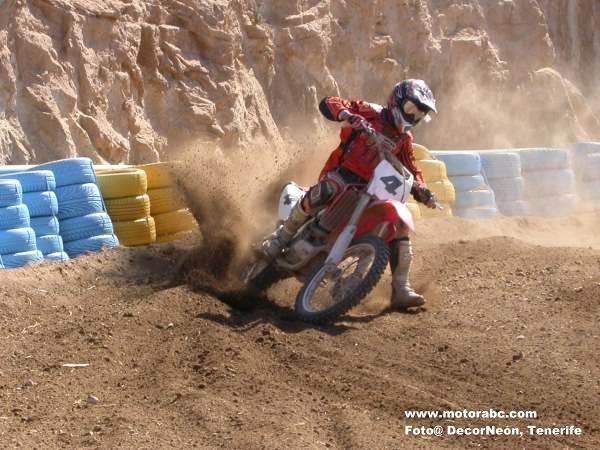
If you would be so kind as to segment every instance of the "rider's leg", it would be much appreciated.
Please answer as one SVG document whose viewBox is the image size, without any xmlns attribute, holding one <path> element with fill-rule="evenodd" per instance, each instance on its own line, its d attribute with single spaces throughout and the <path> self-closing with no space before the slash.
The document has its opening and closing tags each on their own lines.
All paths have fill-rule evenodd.
<svg viewBox="0 0 600 450">
<path fill-rule="evenodd" d="M 411 243 L 407 233 L 400 233 L 401 236 L 390 242 L 390 266 L 392 270 L 392 292 L 391 303 L 392 307 L 404 309 L 405 308 L 420 306 L 425 303 L 424 297 L 418 294 L 411 288 L 409 279 L 413 253 Z"/>
<path fill-rule="evenodd" d="M 286 246 L 301 227 L 320 210 L 327 206 L 328 202 L 335 196 L 339 188 L 339 184 L 326 178 L 315 185 L 311 187 L 307 193 L 292 209 L 288 218 L 263 245 L 263 250 L 266 255 L 272 258 L 277 257 Z"/>
</svg>

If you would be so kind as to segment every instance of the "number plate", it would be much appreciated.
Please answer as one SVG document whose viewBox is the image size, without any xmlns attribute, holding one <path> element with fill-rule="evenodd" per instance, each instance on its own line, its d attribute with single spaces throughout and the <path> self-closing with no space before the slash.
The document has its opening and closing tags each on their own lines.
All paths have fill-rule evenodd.
<svg viewBox="0 0 600 450">
<path fill-rule="evenodd" d="M 395 200 L 404 203 L 407 201 L 412 187 L 412 178 L 408 179 L 404 178 L 390 163 L 384 160 L 379 163 L 374 172 L 373 178 L 368 190 L 369 194 L 374 195 L 381 200 Z"/>
</svg>

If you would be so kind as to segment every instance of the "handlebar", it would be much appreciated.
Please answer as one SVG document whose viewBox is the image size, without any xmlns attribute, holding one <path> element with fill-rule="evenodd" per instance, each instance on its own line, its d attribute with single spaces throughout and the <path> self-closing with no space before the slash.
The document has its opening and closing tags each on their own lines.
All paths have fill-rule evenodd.
<svg viewBox="0 0 600 450">
<path fill-rule="evenodd" d="M 396 146 L 396 143 L 368 125 L 365 120 L 365 125 L 360 131 L 374 141 L 381 160 L 386 160 L 400 173 L 406 178 L 408 178 L 413 175 L 393 153 Z M 444 209 L 436 200 L 435 205 L 435 209 L 443 210 Z"/>
</svg>

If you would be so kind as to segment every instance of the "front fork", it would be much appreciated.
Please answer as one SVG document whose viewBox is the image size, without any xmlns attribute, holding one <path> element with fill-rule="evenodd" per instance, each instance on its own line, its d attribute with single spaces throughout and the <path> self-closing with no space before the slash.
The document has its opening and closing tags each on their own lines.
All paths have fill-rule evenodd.
<svg viewBox="0 0 600 450">
<path fill-rule="evenodd" d="M 366 192 L 361 192 L 357 205 L 352 214 L 347 225 L 345 227 L 336 240 L 324 264 L 329 272 L 335 271 L 344 254 L 349 246 L 357 230 L 357 223 L 368 206 L 371 200 L 371 195 Z"/>
</svg>

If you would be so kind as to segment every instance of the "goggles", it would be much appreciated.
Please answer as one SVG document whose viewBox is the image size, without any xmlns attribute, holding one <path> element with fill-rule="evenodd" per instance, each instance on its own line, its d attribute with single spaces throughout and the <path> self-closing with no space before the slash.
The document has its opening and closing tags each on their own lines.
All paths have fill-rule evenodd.
<svg viewBox="0 0 600 450">
<path fill-rule="evenodd" d="M 410 100 L 406 100 L 402 106 L 405 117 L 414 125 L 415 125 L 422 120 L 427 123 L 431 120 L 431 117 L 428 115 L 429 111 L 428 109 L 424 110 L 417 104 Z"/>
</svg>

